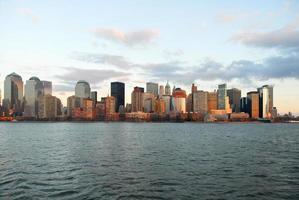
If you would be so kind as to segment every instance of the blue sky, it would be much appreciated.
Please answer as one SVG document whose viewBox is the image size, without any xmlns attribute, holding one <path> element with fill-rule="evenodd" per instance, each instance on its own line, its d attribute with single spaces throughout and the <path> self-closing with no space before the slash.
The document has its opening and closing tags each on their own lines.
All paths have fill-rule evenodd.
<svg viewBox="0 0 299 200">
<path fill-rule="evenodd" d="M 0 0 L 0 86 L 3 91 L 3 81 L 6 75 L 13 71 L 18 73 L 26 80 L 33 76 L 37 76 L 41 79 L 52 80 L 54 85 L 54 93 L 65 102 L 66 97 L 73 94 L 75 83 L 78 79 L 84 79 L 90 82 L 93 90 L 97 90 L 102 97 L 109 93 L 109 81 L 119 80 L 127 82 L 126 101 L 130 102 L 130 94 L 134 85 L 145 86 L 145 81 L 155 81 L 164 85 L 168 79 L 171 84 L 190 90 L 190 84 L 195 81 L 202 90 L 214 90 L 219 83 L 227 82 L 229 87 L 236 87 L 242 89 L 243 95 L 261 85 L 272 83 L 275 87 L 275 96 L 274 103 L 281 112 L 292 111 L 299 114 L 298 102 L 299 92 L 298 88 L 299 70 L 299 1 L 293 1 L 165 1 L 93 1 L 89 0 L 83 1 L 50 0 L 46 1 L 18 0 Z"/>
</svg>

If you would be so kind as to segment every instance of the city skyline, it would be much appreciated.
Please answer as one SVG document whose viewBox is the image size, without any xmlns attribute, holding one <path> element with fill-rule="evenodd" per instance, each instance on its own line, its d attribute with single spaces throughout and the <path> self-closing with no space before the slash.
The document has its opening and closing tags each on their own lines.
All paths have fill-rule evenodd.
<svg viewBox="0 0 299 200">
<path fill-rule="evenodd" d="M 65 106 L 67 97 L 72 95 L 77 81 L 82 79 L 90 83 L 92 90 L 104 97 L 110 94 L 110 82 L 118 81 L 126 83 L 126 90 L 125 102 L 130 102 L 132 88 L 138 86 L 146 88 L 146 82 L 154 82 L 164 86 L 168 80 L 171 86 L 175 85 L 184 89 L 190 94 L 190 85 L 194 82 L 200 90 L 213 91 L 218 84 L 225 83 L 231 88 L 242 89 L 242 96 L 262 85 L 273 84 L 275 88 L 275 105 L 282 114 L 290 111 L 297 115 L 299 114 L 298 99 L 299 93 L 297 89 L 299 74 L 299 41 L 299 18 L 298 13 L 299 3 L 295 1 L 277 1 L 270 3 L 257 1 L 243 2 L 235 1 L 221 2 L 188 1 L 183 3 L 178 1 L 165 1 L 161 2 L 143 1 L 118 2 L 114 1 L 100 1 L 74 2 L 71 9 L 68 1 L 50 1 L 40 2 L 28 0 L 0 1 L 0 21 L 1 25 L 0 40 L 0 87 L 3 95 L 4 80 L 6 75 L 14 71 L 22 76 L 24 82 L 33 76 L 37 76 L 42 80 L 53 80 L 53 95 L 59 97 Z M 151 15 L 154 9 L 155 15 Z"/>
</svg>

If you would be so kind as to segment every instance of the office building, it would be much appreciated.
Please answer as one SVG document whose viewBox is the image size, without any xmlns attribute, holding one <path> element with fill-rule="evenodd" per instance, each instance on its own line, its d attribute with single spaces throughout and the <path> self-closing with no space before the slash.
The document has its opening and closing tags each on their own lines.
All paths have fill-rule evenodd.
<svg viewBox="0 0 299 200">
<path fill-rule="evenodd" d="M 97 98 L 97 91 L 92 91 L 90 95 L 91 100 L 93 100 L 94 108 L 96 105 L 98 96 Z"/>
<path fill-rule="evenodd" d="M 255 119 L 259 118 L 259 102 L 260 104 L 259 96 L 259 92 L 255 91 L 251 91 L 253 92 L 248 92 L 247 95 L 247 107 L 246 105 L 248 113 L 251 118 L 255 118 Z"/>
<path fill-rule="evenodd" d="M 111 82 L 111 95 L 109 95 L 115 97 L 115 111 L 118 112 L 119 112 L 119 107 L 121 106 L 125 106 L 125 84 L 121 82 Z"/>
<path fill-rule="evenodd" d="M 134 87 L 134 89 L 132 93 L 131 94 L 131 101 L 132 105 L 131 106 L 132 112 L 138 112 L 138 111 L 142 112 L 143 110 L 144 90 L 144 88 L 140 87 Z"/>
<path fill-rule="evenodd" d="M 27 117 L 37 117 L 38 115 L 38 98 L 43 96 L 44 95 L 44 91 L 43 84 L 38 77 L 31 77 L 30 79 L 26 81 L 25 88 L 25 97 L 24 116 Z"/>
<path fill-rule="evenodd" d="M 58 117 L 58 116 L 62 114 L 61 109 L 61 100 L 56 97 L 49 94 L 45 95 L 43 95 L 38 97 L 37 100 L 38 104 L 37 109 L 37 118 L 42 119 L 54 119 Z"/>
<path fill-rule="evenodd" d="M 217 92 L 213 91 L 215 92 L 208 92 L 208 112 L 211 112 L 211 110 L 217 110 L 218 108 Z"/>
<path fill-rule="evenodd" d="M 165 88 L 165 95 L 171 95 L 171 89 L 169 84 L 167 80 L 167 82 Z"/>
<path fill-rule="evenodd" d="M 4 91 L 3 106 L 5 109 L 9 109 L 17 115 L 21 115 L 22 111 L 23 111 L 22 107 L 23 95 L 23 82 L 21 76 L 15 73 L 14 73 L 7 75 L 4 82 Z"/>
<path fill-rule="evenodd" d="M 218 85 L 218 99 L 217 97 L 218 103 L 218 109 L 221 110 L 226 110 L 226 103 L 227 91 L 226 87 L 227 88 L 226 84 L 220 84 L 222 85 Z"/>
<path fill-rule="evenodd" d="M 46 95 L 52 95 L 52 82 L 50 81 L 41 81 L 43 88 L 43 94 Z"/>
<path fill-rule="evenodd" d="M 186 92 L 180 88 L 176 88 L 176 90 L 175 88 L 173 92 L 174 102 L 174 110 L 175 112 L 184 113 L 186 112 Z"/>
<path fill-rule="evenodd" d="M 241 90 L 240 90 L 236 88 L 231 88 L 233 89 L 228 89 L 227 91 L 227 95 L 229 98 L 229 104 L 232 110 L 232 112 L 236 112 L 236 113 L 240 112 L 240 104 L 241 94 Z"/>
<path fill-rule="evenodd" d="M 164 87 L 163 85 L 160 85 L 159 90 L 159 97 L 161 97 L 165 94 Z"/>
<path fill-rule="evenodd" d="M 242 97 L 240 100 L 240 111 L 243 112 L 248 113 L 247 106 L 247 97 Z"/>
<path fill-rule="evenodd" d="M 208 110 L 208 92 L 199 90 L 198 92 L 197 90 L 193 92 L 193 112 L 198 112 L 202 114 L 207 114 Z"/>
<path fill-rule="evenodd" d="M 156 97 L 152 92 L 146 92 L 145 94 L 144 92 L 143 98 L 143 102 L 144 112 L 149 113 L 154 112 L 155 101 Z"/>
<path fill-rule="evenodd" d="M 81 98 L 89 98 L 90 96 L 91 91 L 89 83 L 83 80 L 81 80 L 77 82 L 75 89 L 75 96 Z"/>
<path fill-rule="evenodd" d="M 165 104 L 165 112 L 168 114 L 170 112 L 171 108 L 171 98 L 173 98 L 169 95 L 163 95 L 162 98 L 164 100 Z"/>
<path fill-rule="evenodd" d="M 273 107 L 273 86 L 265 85 L 260 88 L 258 88 L 260 102 L 259 107 L 260 105 L 260 113 L 259 113 L 261 118 L 271 118 L 271 115 Z"/>
<path fill-rule="evenodd" d="M 158 87 L 159 89 L 158 83 L 148 82 L 146 84 L 146 91 L 147 93 L 151 93 L 155 95 L 156 96 L 158 96 Z"/>
</svg>

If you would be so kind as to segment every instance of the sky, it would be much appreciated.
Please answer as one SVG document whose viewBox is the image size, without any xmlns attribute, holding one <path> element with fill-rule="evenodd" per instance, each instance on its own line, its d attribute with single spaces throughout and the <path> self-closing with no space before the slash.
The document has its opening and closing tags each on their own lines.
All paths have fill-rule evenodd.
<svg viewBox="0 0 299 200">
<path fill-rule="evenodd" d="M 61 99 L 65 105 L 67 97 L 73 95 L 76 82 L 81 79 L 89 82 L 93 91 L 98 91 L 99 97 L 106 96 L 110 93 L 110 81 L 122 81 L 126 83 L 126 102 L 130 102 L 131 92 L 134 86 L 145 87 L 146 82 L 153 81 L 165 85 L 167 81 L 173 86 L 180 87 L 190 92 L 191 84 L 195 82 L 201 90 L 214 91 L 218 84 L 227 83 L 228 88 L 238 88 L 242 90 L 242 96 L 262 85 L 269 84 L 274 86 L 274 104 L 280 113 L 292 112 L 299 115 L 299 1 L 293 0 L 273 0 L 269 1 L 251 0 L 222 1 L 212 0 L 208 1 L 192 0 L 181 1 L 171 0 L 156 1 L 152 0 L 104 1 L 98 0 L 0 0 L 0 87 L 3 95 L 3 83 L 6 75 L 14 71 L 22 76 L 24 82 L 34 75 L 43 80 L 53 81 L 53 94 Z"/>
</svg>

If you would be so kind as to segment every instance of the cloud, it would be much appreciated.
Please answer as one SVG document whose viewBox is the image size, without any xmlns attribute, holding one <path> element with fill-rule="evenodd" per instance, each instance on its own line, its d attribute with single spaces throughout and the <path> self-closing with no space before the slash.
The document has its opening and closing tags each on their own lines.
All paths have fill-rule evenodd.
<svg viewBox="0 0 299 200">
<path fill-rule="evenodd" d="M 123 78 L 128 76 L 131 74 L 124 72 L 111 70 L 99 69 L 81 69 L 73 67 L 69 67 L 71 68 L 64 68 L 66 71 L 66 73 L 59 75 L 55 76 L 59 79 L 65 82 L 66 85 L 73 84 L 77 82 L 79 80 L 84 80 L 92 84 L 97 84 L 102 82 L 106 80 L 118 78 Z"/>
<path fill-rule="evenodd" d="M 236 34 L 229 40 L 237 42 L 250 46 L 254 46 L 258 47 L 271 48 L 293 49 L 298 50 L 299 48 L 299 17 L 297 17 L 293 22 L 279 29 L 268 32 L 255 32 L 247 31 Z"/>
<path fill-rule="evenodd" d="M 135 66 L 135 64 L 127 60 L 125 57 L 117 55 L 105 54 L 98 54 L 84 53 L 74 52 L 71 56 L 71 58 L 85 62 L 91 63 L 102 64 L 106 64 L 114 66 L 121 68 L 125 68 L 126 69 L 131 68 Z"/>
<path fill-rule="evenodd" d="M 98 28 L 93 30 L 92 31 L 92 32 L 96 37 L 106 39 L 114 42 L 121 43 L 128 46 L 144 45 L 149 43 L 153 41 L 158 35 L 159 37 L 159 31 L 157 30 L 152 29 L 148 29 L 130 32 L 124 32 L 118 29 L 112 28 Z"/>
<path fill-rule="evenodd" d="M 34 23 L 38 23 L 40 19 L 34 14 L 33 15 L 33 11 L 29 8 L 18 8 L 17 11 L 18 13 L 27 17 Z"/>
</svg>

